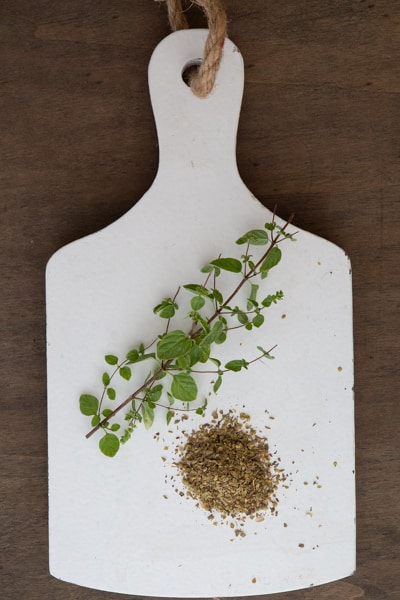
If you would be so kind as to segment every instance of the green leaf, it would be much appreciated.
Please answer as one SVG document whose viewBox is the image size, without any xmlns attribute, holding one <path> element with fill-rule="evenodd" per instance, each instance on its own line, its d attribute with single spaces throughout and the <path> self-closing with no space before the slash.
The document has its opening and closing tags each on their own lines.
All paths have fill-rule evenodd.
<svg viewBox="0 0 400 600">
<path fill-rule="evenodd" d="M 240 273 L 242 269 L 242 264 L 240 260 L 233 258 L 220 258 L 213 260 L 210 264 L 221 269 L 232 272 L 236 273 Z"/>
<path fill-rule="evenodd" d="M 267 351 L 262 347 L 261 346 L 257 346 L 257 348 L 261 353 L 262 351 L 263 356 L 268 359 L 272 360 L 276 357 L 273 356 Z"/>
<path fill-rule="evenodd" d="M 219 337 L 223 331 L 224 326 L 222 322 L 218 320 L 213 326 L 210 331 L 206 334 L 204 338 L 203 337 L 199 345 L 204 346 L 209 345 L 215 342 L 218 337 L 219 339 Z"/>
<path fill-rule="evenodd" d="M 215 343 L 217 344 L 221 344 L 225 342 L 226 341 L 227 335 L 225 331 L 222 331 L 220 335 L 216 338 Z"/>
<path fill-rule="evenodd" d="M 198 407 L 200 408 L 197 408 L 195 412 L 196 412 L 196 414 L 202 415 L 204 413 L 204 409 L 202 407 Z"/>
<path fill-rule="evenodd" d="M 106 362 L 110 365 L 116 365 L 118 362 L 118 357 L 114 355 L 107 355 L 104 357 Z"/>
<path fill-rule="evenodd" d="M 100 423 L 101 419 L 100 415 L 96 415 L 98 414 L 94 415 L 91 421 L 91 426 L 94 427 L 95 427 Z"/>
<path fill-rule="evenodd" d="M 284 299 L 284 295 L 282 291 L 279 291 L 272 295 L 269 295 L 265 298 L 262 300 L 261 304 L 265 307 L 270 307 L 273 303 L 275 304 L 280 300 Z"/>
<path fill-rule="evenodd" d="M 220 387 L 222 383 L 222 377 L 223 376 L 219 375 L 215 382 L 213 386 L 213 389 L 214 393 L 218 393 L 217 392 Z"/>
<path fill-rule="evenodd" d="M 238 311 L 237 314 L 237 318 L 240 324 L 244 325 L 249 322 L 247 321 L 249 320 L 247 315 L 243 312 L 242 311 Z"/>
<path fill-rule="evenodd" d="M 184 288 L 185 289 L 191 292 L 201 296 L 210 297 L 211 292 L 205 287 L 199 284 L 187 284 L 183 286 Z"/>
<path fill-rule="evenodd" d="M 114 423 L 111 427 L 111 431 L 115 432 L 119 430 L 120 428 L 120 424 L 116 423 Z"/>
<path fill-rule="evenodd" d="M 105 436 L 100 439 L 99 443 L 99 447 L 102 453 L 108 457 L 114 457 L 117 453 L 120 447 L 120 442 L 117 436 L 113 434 L 107 433 L 106 432 Z"/>
<path fill-rule="evenodd" d="M 189 366 L 194 366 L 196 363 L 201 362 L 203 355 L 204 355 L 203 350 L 200 346 L 195 343 L 195 344 L 192 345 L 189 356 Z"/>
<path fill-rule="evenodd" d="M 167 411 L 166 416 L 166 422 L 168 426 L 171 420 L 174 415 L 174 412 L 172 411 Z"/>
<path fill-rule="evenodd" d="M 160 384 L 159 384 L 150 389 L 151 402 L 157 402 L 160 400 L 163 390 L 163 386 Z"/>
<path fill-rule="evenodd" d="M 119 369 L 119 373 L 121 377 L 128 381 L 130 380 L 132 374 L 131 370 L 128 366 L 124 366 Z"/>
<path fill-rule="evenodd" d="M 214 364 L 219 368 L 221 365 L 221 361 L 218 359 L 214 357 L 210 357 L 210 361 Z"/>
<path fill-rule="evenodd" d="M 223 297 L 220 291 L 216 289 L 214 289 L 212 293 L 214 299 L 221 305 L 223 304 Z"/>
<path fill-rule="evenodd" d="M 143 421 L 146 429 L 149 429 L 152 425 L 154 421 L 154 410 L 147 402 L 143 402 L 142 405 L 141 409 L 143 417 Z"/>
<path fill-rule="evenodd" d="M 264 322 L 264 316 L 261 314 L 257 314 L 253 319 L 252 321 L 253 325 L 257 328 L 261 326 Z"/>
<path fill-rule="evenodd" d="M 275 246 L 274 246 L 268 253 L 262 264 L 260 268 L 260 272 L 263 272 L 268 271 L 279 263 L 281 259 L 282 255 L 282 253 L 279 247 Z"/>
<path fill-rule="evenodd" d="M 258 305 L 257 300 L 257 295 L 259 287 L 259 286 L 260 285 L 251 283 L 251 289 L 247 305 L 247 309 L 250 310 Z"/>
<path fill-rule="evenodd" d="M 171 393 L 176 399 L 188 402 L 195 400 L 197 396 L 198 390 L 196 383 L 192 376 L 186 373 L 180 373 L 173 376 L 173 381 L 171 387 Z"/>
<path fill-rule="evenodd" d="M 160 360 L 167 360 L 177 358 L 190 352 L 193 342 L 186 333 L 180 330 L 174 330 L 167 333 L 162 336 L 157 345 L 157 354 Z"/>
<path fill-rule="evenodd" d="M 87 416 L 95 415 L 97 412 L 99 404 L 98 400 L 95 396 L 87 394 L 81 395 L 79 400 L 80 408 L 81 413 Z"/>
<path fill-rule="evenodd" d="M 113 411 L 110 409 L 103 409 L 102 414 L 104 417 L 108 417 Z"/>
<path fill-rule="evenodd" d="M 165 298 L 162 302 L 153 309 L 154 314 L 158 313 L 161 318 L 170 319 L 175 315 L 176 310 L 179 306 L 170 298 Z"/>
<path fill-rule="evenodd" d="M 193 310 L 197 311 L 201 309 L 204 305 L 205 304 L 205 300 L 204 297 L 200 296 L 194 296 L 191 300 L 191 306 Z"/>
<path fill-rule="evenodd" d="M 190 355 L 184 355 L 186 356 L 179 357 L 176 359 L 176 363 L 175 365 L 171 365 L 170 369 L 176 368 L 179 370 L 188 370 L 190 367 Z"/>
<path fill-rule="evenodd" d="M 270 231 L 274 231 L 276 227 L 276 223 L 272 222 L 268 222 L 264 224 L 265 228 L 266 229 Z"/>
<path fill-rule="evenodd" d="M 115 389 L 111 388 L 108 388 L 107 391 L 107 395 L 110 400 L 115 400 L 116 396 L 116 392 Z"/>
<path fill-rule="evenodd" d="M 147 360 L 151 358 L 155 358 L 156 357 L 155 353 L 148 353 L 144 354 L 145 353 L 141 354 L 134 360 L 130 360 L 129 363 L 129 364 L 133 364 Z"/>
<path fill-rule="evenodd" d="M 126 359 L 130 361 L 132 363 L 136 362 L 139 358 L 139 354 L 138 350 L 134 349 L 131 349 L 126 355 Z"/>
<path fill-rule="evenodd" d="M 244 364 L 244 360 L 242 359 L 238 359 L 236 360 L 232 360 L 225 364 L 225 368 L 231 371 L 238 372 L 245 366 Z"/>
<path fill-rule="evenodd" d="M 241 245 L 247 243 L 251 245 L 266 245 L 269 241 L 267 232 L 263 230 L 259 229 L 255 229 L 249 231 L 237 240 L 235 244 Z"/>
<path fill-rule="evenodd" d="M 110 382 L 110 377 L 108 373 L 104 372 L 102 376 L 102 381 L 104 385 L 104 386 L 108 386 Z"/>
<path fill-rule="evenodd" d="M 162 318 L 168 319 L 172 318 L 175 314 L 176 310 L 173 304 L 168 304 L 170 305 L 166 305 L 159 313 L 159 316 Z"/>
</svg>

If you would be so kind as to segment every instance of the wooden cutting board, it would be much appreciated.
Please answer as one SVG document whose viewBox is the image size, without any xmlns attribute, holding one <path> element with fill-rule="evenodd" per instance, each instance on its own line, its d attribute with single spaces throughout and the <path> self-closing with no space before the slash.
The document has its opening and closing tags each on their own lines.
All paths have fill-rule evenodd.
<svg viewBox="0 0 400 600">
<path fill-rule="evenodd" d="M 79 395 L 93 390 L 101 377 L 103 355 L 127 351 L 142 340 L 150 340 L 159 333 L 159 320 L 150 309 L 166 296 L 172 296 L 180 284 L 199 280 L 199 268 L 221 253 L 229 256 L 237 251 L 234 241 L 246 231 L 261 227 L 273 216 L 248 190 L 238 174 L 235 155 L 236 137 L 243 86 L 243 60 L 237 47 L 227 39 L 214 91 L 205 99 L 196 98 L 181 77 L 186 65 L 202 56 L 207 30 L 178 31 L 160 42 L 149 65 L 149 83 L 159 142 L 159 169 L 152 187 L 128 213 L 106 228 L 60 249 L 50 260 L 47 269 L 49 496 L 50 572 L 57 578 L 85 586 L 128 594 L 173 597 L 239 596 L 272 593 L 315 585 L 350 575 L 355 567 L 355 520 L 351 264 L 342 249 L 310 233 L 298 230 L 296 243 L 285 242 L 281 264 L 264 282 L 266 294 L 283 289 L 285 300 L 268 310 L 267 321 L 259 330 L 233 335 L 221 350 L 228 357 L 255 357 L 257 344 L 268 348 L 276 344 L 275 361 L 260 361 L 243 373 L 227 375 L 220 391 L 209 399 L 209 408 L 246 410 L 256 428 L 264 429 L 288 476 L 287 487 L 280 490 L 278 515 L 245 525 L 245 536 L 234 537 L 226 524 L 212 525 L 207 513 L 173 489 L 174 451 L 181 430 L 168 428 L 161 416 L 149 432 L 140 427 L 112 460 L 99 453 L 97 435 L 86 440 L 87 421 L 78 410 Z M 184 423 L 187 432 L 201 424 L 197 414 Z"/>
</svg>

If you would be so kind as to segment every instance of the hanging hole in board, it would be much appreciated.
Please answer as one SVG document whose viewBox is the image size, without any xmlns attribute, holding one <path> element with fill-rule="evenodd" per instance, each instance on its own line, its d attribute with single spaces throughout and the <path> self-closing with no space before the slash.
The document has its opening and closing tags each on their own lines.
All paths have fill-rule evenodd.
<svg viewBox="0 0 400 600">
<path fill-rule="evenodd" d="M 198 72 L 199 68 L 203 62 L 201 58 L 197 58 L 199 59 L 194 59 L 188 62 L 187 62 L 182 71 L 182 79 L 186 85 L 190 87 L 190 82 L 194 75 Z"/>
</svg>

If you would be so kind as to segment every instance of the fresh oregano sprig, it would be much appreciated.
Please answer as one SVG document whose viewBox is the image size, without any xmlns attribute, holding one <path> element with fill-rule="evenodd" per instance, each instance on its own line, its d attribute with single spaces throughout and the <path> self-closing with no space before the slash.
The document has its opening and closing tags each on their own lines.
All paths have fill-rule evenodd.
<svg viewBox="0 0 400 600">
<path fill-rule="evenodd" d="M 202 270 L 206 277 L 204 283 L 189 283 L 182 286 L 185 291 L 190 294 L 190 310 L 187 315 L 190 325 L 187 331 L 172 327 L 172 323 L 179 310 L 177 299 L 181 291 L 180 287 L 173 297 L 165 298 L 152 311 L 166 322 L 163 332 L 149 344 L 140 343 L 137 347 L 130 349 L 122 360 L 116 354 L 108 354 L 104 358 L 109 369 L 102 374 L 102 391 L 99 397 L 89 394 L 80 395 L 80 412 L 91 418 L 91 430 L 86 434 L 87 439 L 101 429 L 103 435 L 99 441 L 99 449 L 107 456 L 112 457 L 119 451 L 120 445 L 126 443 L 140 422 L 148 429 L 152 426 L 157 408 L 165 410 L 167 425 L 178 411 L 192 411 L 202 415 L 207 405 L 207 398 L 198 404 L 198 389 L 196 379 L 201 376 L 212 376 L 212 388 L 214 393 L 218 392 L 226 372 L 238 372 L 263 358 L 273 359 L 271 347 L 269 351 L 258 345 L 259 354 L 249 361 L 244 358 L 235 358 L 223 364 L 214 354 L 214 349 L 225 342 L 230 331 L 243 327 L 248 330 L 261 327 L 265 321 L 264 310 L 283 299 L 283 291 L 277 291 L 260 299 L 260 284 L 255 282 L 256 278 L 265 279 L 270 270 L 280 263 L 282 254 L 279 243 L 287 239 L 294 240 L 294 235 L 286 232 L 291 219 L 283 226 L 279 226 L 274 219 L 261 229 L 250 230 L 235 242 L 246 249 L 238 258 L 221 256 L 209 262 Z M 136 365 L 144 361 L 149 365 L 145 379 L 135 383 L 133 392 L 116 406 L 118 377 L 129 382 L 134 377 Z M 224 272 L 239 276 L 239 280 L 225 299 L 216 282 Z M 245 307 L 234 304 L 239 292 L 247 284 L 248 289 Z M 123 411 L 124 428 L 114 419 Z M 250 253 L 256 246 L 263 247 L 258 257 Z"/>
</svg>

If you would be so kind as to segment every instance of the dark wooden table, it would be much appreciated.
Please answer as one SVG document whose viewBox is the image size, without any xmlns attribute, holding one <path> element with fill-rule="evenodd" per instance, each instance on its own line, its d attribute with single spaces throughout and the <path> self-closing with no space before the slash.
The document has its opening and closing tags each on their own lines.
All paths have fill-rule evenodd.
<svg viewBox="0 0 400 600">
<path fill-rule="evenodd" d="M 251 0 L 227 0 L 229 34 L 242 51 L 246 67 L 246 86 L 238 138 L 238 162 L 243 179 L 259 200 L 285 217 L 295 211 L 297 225 L 337 243 L 349 253 L 353 264 L 354 302 L 358 548 L 357 572 L 350 578 L 321 587 L 273 596 L 278 600 L 312 600 L 399 599 L 400 593 L 399 301 L 400 87 L 400 3 L 394 0 Z M 5 600 L 64 600 L 119 599 L 119 595 L 84 589 L 55 580 L 48 575 L 45 320 L 44 271 L 47 260 L 59 246 L 102 228 L 128 210 L 150 186 L 157 168 L 157 142 L 147 89 L 147 65 L 153 48 L 169 32 L 165 7 L 148 0 L 43 0 L 39 2 L 17 0 L 0 5 L 0 84 L 1 312 L 2 321 L 1 360 L 1 547 L 0 596 Z M 206 24 L 197 10 L 189 13 L 192 27 Z"/>
</svg>

